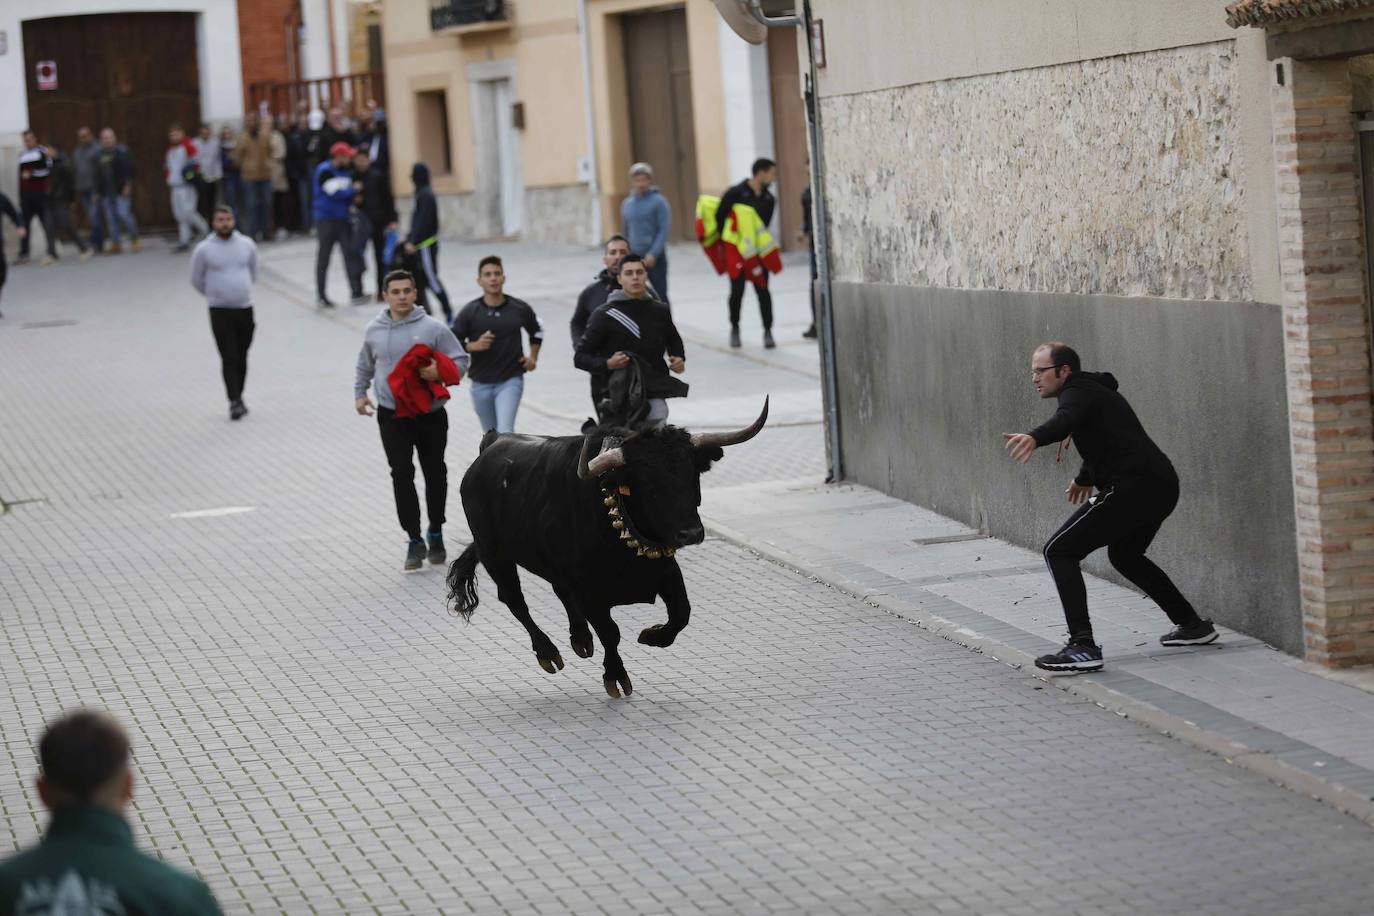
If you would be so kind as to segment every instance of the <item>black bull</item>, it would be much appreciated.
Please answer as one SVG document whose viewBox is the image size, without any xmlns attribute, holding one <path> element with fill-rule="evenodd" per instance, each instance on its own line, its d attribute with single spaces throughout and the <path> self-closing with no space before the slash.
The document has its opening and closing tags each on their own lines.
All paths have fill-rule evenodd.
<svg viewBox="0 0 1374 916">
<path fill-rule="evenodd" d="M 551 437 L 488 433 L 460 485 L 461 498 L 473 541 L 452 564 L 448 573 L 449 601 L 466 620 L 477 606 L 475 575 L 479 559 L 497 587 L 498 597 L 527 630 L 539 665 L 550 674 L 565 667 L 558 649 L 533 620 L 521 589 L 518 566 L 548 581 L 568 614 L 571 647 L 580 658 L 593 655 L 592 629 L 605 650 L 603 684 L 611 697 L 632 694 L 632 685 L 618 651 L 620 632 L 610 613 L 615 606 L 665 600 L 668 620 L 642 630 L 638 642 L 655 647 L 669 647 L 689 622 L 690 604 L 675 553 L 678 548 L 702 542 L 705 533 L 698 513 L 701 474 L 723 456 L 723 448 L 754 437 L 767 421 L 768 401 L 753 425 L 734 432 L 691 435 L 675 427 L 631 433 L 622 430 L 595 431 L 587 436 Z"/>
</svg>

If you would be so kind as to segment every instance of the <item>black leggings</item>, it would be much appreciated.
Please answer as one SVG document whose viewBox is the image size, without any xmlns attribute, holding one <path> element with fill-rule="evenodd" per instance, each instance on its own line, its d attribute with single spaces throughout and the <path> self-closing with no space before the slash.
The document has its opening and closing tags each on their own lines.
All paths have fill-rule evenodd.
<svg viewBox="0 0 1374 916">
<path fill-rule="evenodd" d="M 1172 512 L 1180 498 L 1177 480 L 1133 484 L 1125 488 L 1109 487 L 1078 509 L 1044 546 L 1044 556 L 1059 593 L 1072 643 L 1093 644 L 1093 634 L 1088 612 L 1086 590 L 1079 564 L 1087 555 L 1106 545 L 1109 561 L 1125 577 L 1148 595 L 1177 626 L 1189 626 L 1199 621 L 1196 611 L 1163 571 L 1144 555 L 1165 520 Z"/>
<path fill-rule="evenodd" d="M 773 323 L 773 315 L 771 295 L 767 285 L 768 275 L 765 271 L 762 285 L 754 285 L 743 272 L 731 281 L 729 300 L 730 324 L 735 327 L 739 326 L 743 295 L 746 285 L 753 286 L 757 296 L 764 330 L 770 330 Z"/>
<path fill-rule="evenodd" d="M 228 399 L 232 403 L 241 398 L 246 379 L 248 351 L 255 331 L 254 313 L 252 308 L 209 308 L 212 330 L 222 362 L 222 374 Z"/>
<path fill-rule="evenodd" d="M 442 408 L 417 417 L 397 418 L 394 410 L 379 406 L 377 412 L 381 438 L 390 468 L 398 519 L 401 527 L 414 539 L 421 539 L 419 500 L 414 483 L 415 469 L 412 455 L 417 455 L 424 479 L 427 510 L 430 530 L 439 532 L 444 524 L 447 487 L 445 456 L 448 428 L 447 412 Z"/>
</svg>

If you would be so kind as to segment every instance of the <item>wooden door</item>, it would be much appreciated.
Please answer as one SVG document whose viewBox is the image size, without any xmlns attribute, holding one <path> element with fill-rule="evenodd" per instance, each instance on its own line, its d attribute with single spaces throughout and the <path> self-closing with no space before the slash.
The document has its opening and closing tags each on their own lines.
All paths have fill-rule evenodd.
<svg viewBox="0 0 1374 916">
<path fill-rule="evenodd" d="M 795 239 L 804 222 L 800 197 L 810 180 L 807 152 L 808 148 L 805 110 L 800 79 L 796 29 L 790 28 L 770 29 L 767 42 L 768 64 L 775 153 L 778 170 L 775 192 L 778 200 L 776 227 L 782 247 L 787 250 L 803 247 Z"/>
<path fill-rule="evenodd" d="M 43 144 L 56 144 L 68 155 L 74 145 L 77 128 L 84 125 L 96 132 L 110 126 L 131 152 L 135 164 L 134 211 L 141 228 L 171 225 L 169 197 L 162 172 L 168 125 L 179 121 L 193 136 L 201 118 L 196 15 L 191 13 L 123 13 L 29 20 L 22 23 L 30 124 Z M 36 84 L 36 62 L 46 60 L 57 63 L 58 90 L 39 90 Z"/>
<path fill-rule="evenodd" d="M 698 188 L 686 16 L 685 8 L 659 12 L 624 16 L 623 30 L 630 115 L 631 155 L 634 161 L 644 161 L 654 166 L 656 182 L 672 208 L 674 239 L 695 239 L 694 218 Z"/>
</svg>

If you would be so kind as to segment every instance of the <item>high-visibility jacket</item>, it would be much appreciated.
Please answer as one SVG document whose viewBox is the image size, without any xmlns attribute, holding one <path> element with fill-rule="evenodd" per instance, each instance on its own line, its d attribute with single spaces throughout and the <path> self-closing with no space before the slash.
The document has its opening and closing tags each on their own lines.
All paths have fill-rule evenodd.
<svg viewBox="0 0 1374 916">
<path fill-rule="evenodd" d="M 721 198 L 703 195 L 698 200 L 696 210 L 696 226 L 698 238 L 708 258 L 719 273 L 728 273 L 732 280 L 743 274 L 758 286 L 766 285 L 768 273 L 780 273 L 782 269 L 779 246 L 768 231 L 757 211 L 745 204 L 735 204 L 722 227 L 716 225 L 715 214 Z"/>
</svg>

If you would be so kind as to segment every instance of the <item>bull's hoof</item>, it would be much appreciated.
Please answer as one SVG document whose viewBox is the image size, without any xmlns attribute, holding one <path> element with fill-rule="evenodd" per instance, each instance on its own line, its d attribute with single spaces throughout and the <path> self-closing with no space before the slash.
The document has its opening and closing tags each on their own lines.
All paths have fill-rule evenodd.
<svg viewBox="0 0 1374 916">
<path fill-rule="evenodd" d="M 668 628 L 667 624 L 657 624 L 642 630 L 638 637 L 638 642 L 644 644 L 656 647 L 670 647 L 674 642 L 678 632 Z"/>
<path fill-rule="evenodd" d="M 554 655 L 551 659 L 545 658 L 538 658 L 539 664 L 544 671 L 551 674 L 561 671 L 564 667 L 564 662 L 560 655 Z"/>
<path fill-rule="evenodd" d="M 581 658 L 589 658 L 593 656 L 594 652 L 594 645 L 592 637 L 590 633 L 585 633 L 581 634 L 572 634 L 570 638 L 571 645 L 576 655 Z"/>
<path fill-rule="evenodd" d="M 627 697 L 633 693 L 632 685 L 628 674 L 622 673 L 618 677 L 606 675 L 603 679 L 603 684 L 608 695 L 613 698 L 619 698 L 623 695 Z"/>
</svg>

